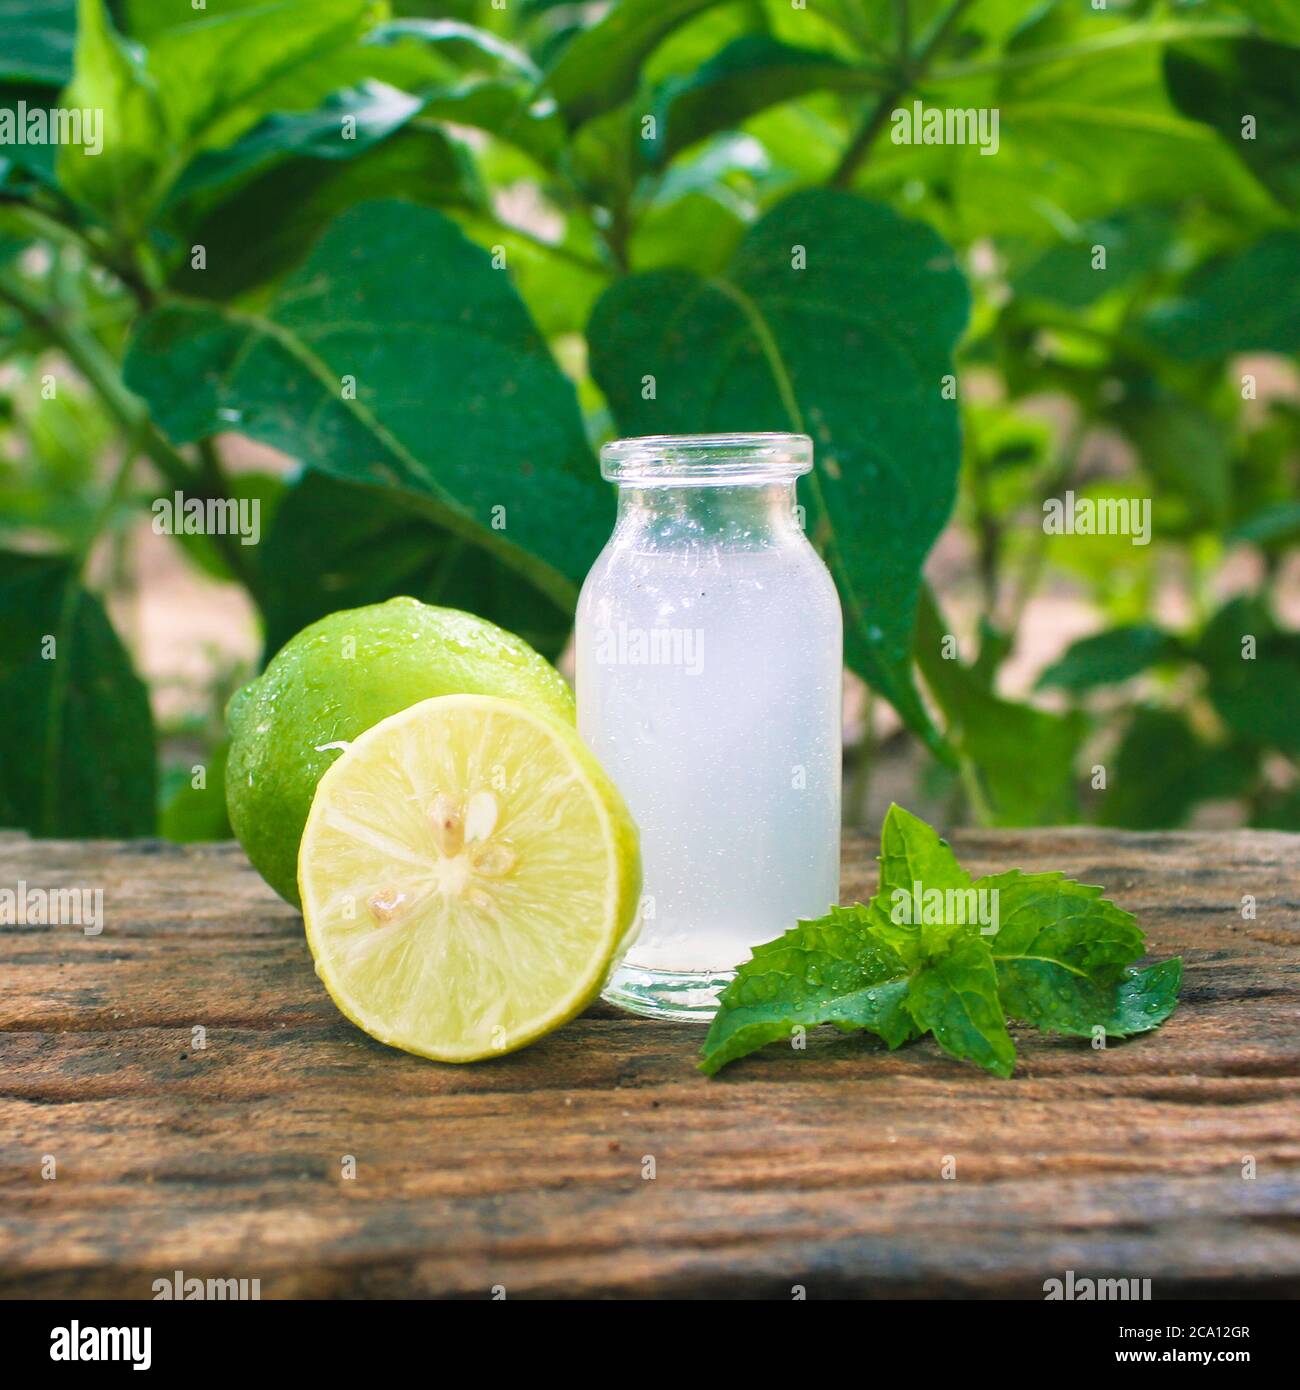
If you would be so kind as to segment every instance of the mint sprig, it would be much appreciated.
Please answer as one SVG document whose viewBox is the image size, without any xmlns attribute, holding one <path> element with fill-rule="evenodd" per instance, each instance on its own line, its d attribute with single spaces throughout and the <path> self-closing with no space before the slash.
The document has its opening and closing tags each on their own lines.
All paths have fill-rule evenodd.
<svg viewBox="0 0 1300 1390">
<path fill-rule="evenodd" d="M 973 880 L 934 829 L 898 806 L 891 806 L 882 828 L 880 885 L 869 904 L 832 908 L 824 918 L 801 922 L 779 939 L 756 948 L 724 992 L 704 1044 L 700 1069 L 708 1074 L 769 1043 L 788 1040 L 819 1024 L 875 1033 L 892 1049 L 928 1033 L 948 1052 L 1003 1077 L 1012 1075 L 1016 1051 L 1005 1022 L 1008 1016 L 1046 1031 L 1088 1037 L 1124 1038 L 1160 1026 L 1176 1007 L 1182 964 L 1177 957 L 1139 971 L 1131 964 L 1145 953 L 1145 939 L 1133 916 L 1102 896 L 1103 889 L 1066 879 L 1061 873 L 1026 874 L 1017 870 Z"/>
</svg>

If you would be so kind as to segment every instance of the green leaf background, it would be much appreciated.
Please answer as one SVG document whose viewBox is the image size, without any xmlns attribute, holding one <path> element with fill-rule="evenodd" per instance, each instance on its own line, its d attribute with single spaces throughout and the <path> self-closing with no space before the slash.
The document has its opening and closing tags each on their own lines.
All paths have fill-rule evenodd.
<svg viewBox="0 0 1300 1390">
<path fill-rule="evenodd" d="M 411 509 L 491 552 L 522 578 L 560 600 L 570 599 L 609 531 L 611 509 L 594 469 L 572 386 L 556 367 L 504 273 L 439 213 L 398 203 L 363 204 L 336 220 L 264 315 L 193 303 L 163 308 L 141 322 L 126 361 L 126 379 L 152 406 L 162 428 L 179 444 L 234 426 L 346 481 L 395 487 Z M 355 399 L 350 398 L 344 377 L 355 377 Z"/>
<path fill-rule="evenodd" d="M 1297 526 L 1300 129 L 1292 97 L 1300 24 L 1290 0 L 1220 0 L 1195 6 L 831 0 L 797 11 L 784 0 L 619 0 L 595 12 L 539 2 L 498 11 L 476 0 L 396 8 L 363 0 L 230 0 L 201 12 L 169 0 L 0 0 L 0 109 L 84 105 L 104 112 L 105 151 L 10 144 L 0 161 L 0 535 L 66 597 L 74 640 L 101 648 L 109 741 L 80 742 L 59 695 L 23 710 L 23 739 L 46 746 L 46 768 L 101 759 L 121 813 L 13 770 L 0 793 L 16 824 L 90 828 L 148 827 L 157 755 L 120 750 L 120 737 L 175 739 L 140 716 L 140 685 L 104 614 L 118 611 L 125 518 L 157 492 L 263 489 L 267 534 L 252 556 L 194 537 L 177 538 L 190 563 L 251 593 L 268 652 L 321 612 L 406 590 L 483 613 L 559 656 L 579 583 L 608 531 L 612 504 L 596 473 L 595 448 L 610 433 L 798 428 L 814 436 L 818 469 L 800 486 L 809 535 L 832 567 L 845 606 L 847 662 L 928 746 L 911 773 L 960 815 L 1003 825 L 1089 820 L 1144 829 L 1193 822 L 1206 802 L 1233 802 L 1239 819 L 1276 825 L 1296 815 L 1296 641 L 1285 591 Z M 1153 543 L 1139 554 L 1125 537 L 1042 537 L 1038 506 L 1064 491 L 1152 499 Z M 1065 589 L 1085 596 L 1100 627 L 1030 682 L 1008 679 L 1026 629 L 1026 599 Z M 894 144 L 889 112 L 912 103 L 997 109 L 1000 149 Z M 281 479 L 224 470 L 235 433 L 289 455 Z M 163 823 L 178 835 L 222 828 L 173 781 Z M 1222 603 L 1216 574 L 1240 546 L 1258 556 L 1245 599 Z M 99 460 L 131 453 L 120 497 L 100 498 Z M 0 637 L 0 661 L 26 671 L 26 627 Z M 1172 573 L 1188 599 L 1174 622 L 1157 602 Z M 46 401 L 36 386 L 53 365 L 60 395 Z"/>
</svg>

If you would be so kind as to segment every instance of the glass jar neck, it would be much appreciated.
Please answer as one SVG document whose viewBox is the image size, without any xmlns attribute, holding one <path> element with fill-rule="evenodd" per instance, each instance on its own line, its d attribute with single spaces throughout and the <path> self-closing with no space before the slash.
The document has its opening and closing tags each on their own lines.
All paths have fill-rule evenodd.
<svg viewBox="0 0 1300 1390">
<path fill-rule="evenodd" d="M 773 544 L 802 534 L 794 479 L 779 481 L 641 487 L 628 483 L 619 486 L 616 534 L 646 536 L 658 543 L 742 543 L 753 546 Z"/>
</svg>

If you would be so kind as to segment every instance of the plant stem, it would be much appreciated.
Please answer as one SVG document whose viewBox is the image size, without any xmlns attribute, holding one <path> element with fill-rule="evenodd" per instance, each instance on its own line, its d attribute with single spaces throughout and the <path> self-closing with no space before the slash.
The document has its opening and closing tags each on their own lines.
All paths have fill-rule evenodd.
<svg viewBox="0 0 1300 1390">
<path fill-rule="evenodd" d="M 126 491 L 137 456 L 137 439 L 127 438 L 124 442 L 123 455 L 118 467 L 77 548 L 76 563 L 79 572 L 83 569 L 98 537 L 108 523 L 119 506 Z"/>
<path fill-rule="evenodd" d="M 1046 558 L 1047 536 L 1042 524 L 1043 505 L 1068 484 L 1076 468 L 1088 428 L 1088 421 L 1081 416 L 1073 425 L 1063 442 L 1056 464 L 1041 487 L 1036 509 L 1032 543 L 1017 578 L 1007 606 L 1007 617 L 1003 630 L 1013 636 L 1018 631 L 1029 602 L 1038 585 Z"/>
<path fill-rule="evenodd" d="M 986 828 L 994 825 L 995 819 L 980 782 L 978 769 L 968 757 L 962 756 L 959 765 L 959 778 L 970 808 L 978 825 Z"/>
<path fill-rule="evenodd" d="M 215 437 L 209 436 L 197 441 L 200 478 L 205 495 L 225 500 L 233 497 L 231 483 L 225 470 Z M 248 562 L 241 544 L 228 535 L 214 533 L 209 537 L 221 552 L 224 560 L 260 607 L 262 599 L 256 568 Z"/>
<path fill-rule="evenodd" d="M 106 269 L 122 283 L 134 298 L 141 309 L 148 310 L 156 302 L 156 293 L 147 275 L 126 257 L 113 250 L 105 236 L 92 228 L 88 230 L 69 222 L 23 198 L 0 193 L 0 205 L 7 207 L 30 228 L 34 236 L 75 246 L 90 260 Z"/>
<path fill-rule="evenodd" d="M 70 360 L 96 391 L 119 424 L 131 435 L 141 434 L 143 447 L 168 478 L 191 482 L 189 465 L 159 434 L 157 441 L 151 440 L 143 426 L 153 428 L 143 405 L 125 386 L 115 364 L 96 338 L 67 323 L 11 276 L 0 275 L 0 300 L 7 302 Z"/>
<path fill-rule="evenodd" d="M 953 690 L 943 675 L 946 659 L 941 655 L 940 646 L 948 626 L 929 584 L 923 580 L 919 592 L 914 643 L 918 667 L 935 701 L 948 719 L 950 738 L 962 697 L 962 690 Z M 978 770 L 965 748 L 965 730 L 957 743 L 955 764 L 970 808 L 980 825 L 993 824 L 993 814 L 980 782 Z M 957 671 L 963 670 L 957 657 Z"/>
<path fill-rule="evenodd" d="M 34 235 L 54 241 L 67 242 L 78 246 L 89 255 L 93 255 L 93 249 L 84 233 L 78 229 L 67 225 L 51 214 L 31 203 L 24 197 L 0 191 L 0 205 L 10 210 L 12 214 L 27 225 Z"/>
<path fill-rule="evenodd" d="M 972 530 L 976 548 L 976 567 L 985 617 L 992 626 L 996 621 L 997 579 L 1000 568 L 1003 537 L 1002 529 L 990 506 L 984 475 L 985 462 L 981 456 L 979 438 L 971 412 L 963 412 L 962 425 L 964 452 L 962 471 L 970 476 L 970 495 L 973 512 Z"/>
<path fill-rule="evenodd" d="M 839 188 L 848 187 L 900 99 L 926 75 L 932 59 L 948 38 L 956 24 L 973 0 L 954 0 L 916 52 L 904 58 L 891 85 L 886 89 L 863 125 L 848 146 L 830 180 L 831 186 Z"/>
<path fill-rule="evenodd" d="M 210 436 L 199 441 L 197 447 L 201 476 L 208 490 L 214 495 L 229 496 L 229 487 L 215 439 Z"/>
</svg>

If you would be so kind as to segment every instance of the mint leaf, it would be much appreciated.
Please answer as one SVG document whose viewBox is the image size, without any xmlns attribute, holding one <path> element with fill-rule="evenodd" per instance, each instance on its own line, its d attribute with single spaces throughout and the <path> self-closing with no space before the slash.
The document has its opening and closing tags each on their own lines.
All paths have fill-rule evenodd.
<svg viewBox="0 0 1300 1390">
<path fill-rule="evenodd" d="M 1015 1055 L 998 998 L 996 969 L 980 931 L 979 894 L 947 843 L 928 824 L 894 804 L 883 822 L 879 887 L 869 906 L 837 907 L 820 920 L 806 921 L 776 941 L 757 948 L 720 997 L 719 1008 L 705 1041 L 700 1068 L 708 1074 L 768 1043 L 789 1038 L 794 1028 L 831 1024 L 845 1031 L 864 1029 L 880 1035 L 892 1049 L 931 1028 L 947 1051 L 1009 1076 Z"/>
<path fill-rule="evenodd" d="M 795 1028 L 832 1024 L 846 1032 L 861 1028 L 876 1033 L 893 1049 L 909 1039 L 915 1031 L 903 1006 L 908 990 L 908 971 L 902 957 L 869 929 L 870 911 L 860 905 L 852 908 L 834 907 L 824 918 L 804 921 L 777 940 L 757 947 L 719 998 L 720 1006 L 704 1042 L 700 1069 L 707 1074 L 771 1042 L 790 1039 Z"/>
<path fill-rule="evenodd" d="M 1126 1037 L 1159 1027 L 1172 1013 L 1177 1006 L 1182 980 L 1183 965 L 1181 957 L 1173 957 L 1143 969 L 1127 971 L 1117 991 L 1113 1011 L 1103 1024 L 1109 1037 Z"/>
<path fill-rule="evenodd" d="M 1024 957 L 1046 960 L 1076 974 L 1116 978 L 1122 968 L 1144 954 L 1144 937 L 1133 916 L 1102 896 L 1104 889 L 1070 880 L 1060 873 L 1027 874 L 1014 870 L 980 879 L 975 887 L 996 894 L 997 930 L 989 939 L 993 955 L 998 962 Z"/>
<path fill-rule="evenodd" d="M 998 990 L 998 974 L 987 940 L 970 934 L 957 937 L 947 952 L 924 966 L 910 981 L 906 1007 L 921 1030 L 932 1032 L 940 1046 L 954 1056 L 972 1061 L 1005 1078 L 1013 1072 L 1016 1052 L 1006 1027 Z"/>
<path fill-rule="evenodd" d="M 1042 1030 L 1090 1038 L 1099 1027 L 1106 1037 L 1122 1038 L 1159 1027 L 1176 1008 L 1182 975 L 1182 958 L 1171 958 L 1140 971 L 1129 967 L 1117 981 L 1104 981 L 1071 974 L 1048 962 L 1025 960 L 997 964 L 1000 996 L 1007 1013 Z"/>
<path fill-rule="evenodd" d="M 996 894 L 1000 929 L 990 939 L 1002 1004 L 1008 1014 L 1046 1031 L 1089 1037 L 1100 1027 L 1107 1036 L 1124 1037 L 1159 1026 L 1176 1006 L 1182 961 L 1175 959 L 1139 972 L 1128 967 L 1145 951 L 1144 935 L 1133 917 L 1102 896 L 1103 889 L 1066 879 L 1061 873 L 1027 874 L 1015 870 L 979 880 L 976 887 Z"/>
<path fill-rule="evenodd" d="M 868 906 L 834 907 L 825 917 L 800 923 L 778 940 L 757 948 L 722 994 L 702 1051 L 701 1070 L 708 1074 L 770 1042 L 789 1039 L 794 1029 L 825 1024 L 875 1032 L 892 1048 L 928 1032 L 948 1053 L 1006 1078 L 1012 1074 L 1017 1051 L 1005 1025 L 1007 1014 L 1048 1031 L 1083 1036 L 1125 1037 L 1160 1026 L 1175 1008 L 1183 970 L 1180 958 L 1139 970 L 1132 963 L 1145 952 L 1145 939 L 1133 916 L 1104 897 L 1102 888 L 1070 880 L 1058 872 L 1031 874 L 1013 870 L 972 881 L 944 840 L 926 823 L 895 805 L 883 820 L 879 886 Z"/>
<path fill-rule="evenodd" d="M 900 954 L 911 969 L 918 966 L 930 944 L 926 939 L 925 893 L 969 889 L 971 876 L 961 868 L 950 846 L 927 823 L 895 804 L 891 804 L 882 826 L 879 887 L 870 904 L 872 928 Z"/>
</svg>

